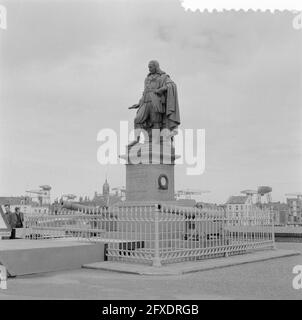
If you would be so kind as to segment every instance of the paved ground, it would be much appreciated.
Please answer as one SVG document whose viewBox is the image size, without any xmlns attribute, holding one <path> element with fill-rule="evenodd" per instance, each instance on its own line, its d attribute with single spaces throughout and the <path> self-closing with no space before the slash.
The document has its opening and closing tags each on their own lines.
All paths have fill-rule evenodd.
<svg viewBox="0 0 302 320">
<path fill-rule="evenodd" d="M 0 290 L 0 299 L 119 299 L 302 299 L 302 289 L 298 290 L 293 289 L 292 282 L 294 275 L 291 271 L 295 265 L 302 265 L 302 255 L 259 262 L 183 275 L 163 276 L 147 276 L 117 273 L 106 271 L 84 269 L 72 271 L 21 277 L 7 280 L 8 290 Z M 277 243 L 278 248 L 299 250 L 302 254 L 302 243 Z"/>
<path fill-rule="evenodd" d="M 215 269 L 222 268 L 244 264 L 253 262 L 257 262 L 284 257 L 288 257 L 302 254 L 296 250 L 275 249 L 277 250 L 264 250 L 229 256 L 222 259 L 221 257 L 196 261 L 190 261 L 167 264 L 160 267 L 158 267 L 140 264 L 118 262 L 114 261 L 104 261 L 83 265 L 84 268 L 127 273 L 145 275 L 178 275 Z"/>
<path fill-rule="evenodd" d="M 13 250 L 20 250 L 29 249 L 44 248 L 65 247 L 82 246 L 86 246 L 91 244 L 88 242 L 80 242 L 76 240 L 78 239 L 70 238 L 72 239 L 56 240 L 57 239 L 51 240 L 38 240 L 16 239 L 12 241 L 0 241 L 0 250 L 6 250 L 4 251 Z"/>
</svg>

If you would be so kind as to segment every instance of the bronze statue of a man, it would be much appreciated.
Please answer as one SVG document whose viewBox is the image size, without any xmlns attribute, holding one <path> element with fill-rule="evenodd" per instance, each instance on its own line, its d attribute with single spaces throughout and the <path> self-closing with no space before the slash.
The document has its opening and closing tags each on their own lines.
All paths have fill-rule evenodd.
<svg viewBox="0 0 302 320">
<path fill-rule="evenodd" d="M 135 140 L 129 144 L 129 148 L 139 142 L 142 129 L 143 129 L 147 132 L 151 141 L 152 133 L 151 135 L 152 129 L 158 129 L 157 131 L 164 129 L 170 130 L 172 137 L 174 131 L 180 123 L 179 107 L 178 102 L 177 88 L 175 84 L 166 73 L 161 70 L 157 61 L 153 60 L 148 63 L 149 73 L 145 80 L 143 94 L 138 104 L 133 104 L 129 109 L 138 109 L 134 122 L 135 134 Z"/>
</svg>

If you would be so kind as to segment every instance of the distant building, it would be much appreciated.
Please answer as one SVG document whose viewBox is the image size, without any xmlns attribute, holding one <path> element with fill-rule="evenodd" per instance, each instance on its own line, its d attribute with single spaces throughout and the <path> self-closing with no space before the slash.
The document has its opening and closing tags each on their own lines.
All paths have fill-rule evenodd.
<svg viewBox="0 0 302 320">
<path fill-rule="evenodd" d="M 108 207 L 113 205 L 119 202 L 121 202 L 121 196 L 117 195 L 117 193 L 112 194 L 111 192 L 110 194 L 110 186 L 106 178 L 105 182 L 104 182 L 102 190 L 102 194 L 95 192 L 93 197 L 92 199 L 80 197 L 81 201 L 79 203 L 84 205 L 97 207 L 97 206 L 101 207 L 108 206 Z"/>
<path fill-rule="evenodd" d="M 109 182 L 108 184 L 107 177 L 103 185 L 103 196 L 107 196 L 107 198 L 110 194 L 110 189 Z"/>
<path fill-rule="evenodd" d="M 31 209 L 33 205 L 33 203 L 30 197 L 25 196 L 22 196 L 18 197 L 0 197 L 0 205 L 3 211 L 4 212 L 5 212 L 4 207 L 7 204 L 9 204 L 11 208 L 11 211 L 14 211 L 16 207 L 19 207 L 21 212 L 25 213 L 23 214 L 27 214 L 31 213 Z"/>
<path fill-rule="evenodd" d="M 226 211 L 227 218 L 233 219 L 234 224 L 238 223 L 252 225 L 250 224 L 257 223 L 256 219 L 264 216 L 268 213 L 268 209 L 253 203 L 251 196 L 248 195 L 244 196 L 231 196 L 225 204 L 224 206 Z"/>
<path fill-rule="evenodd" d="M 296 197 L 298 198 L 287 198 L 287 203 L 289 210 L 288 223 L 291 224 L 302 224 L 302 198 L 300 197 Z"/>
<path fill-rule="evenodd" d="M 223 205 L 218 205 L 215 203 L 199 202 L 198 201 L 195 205 L 195 207 L 203 209 L 220 210 L 225 210 L 225 206 Z"/>
<path fill-rule="evenodd" d="M 252 199 L 252 198 L 246 195 L 247 196 L 231 196 L 228 200 L 225 205 L 226 211 L 229 217 L 240 219 L 247 218 L 253 206 Z"/>
<path fill-rule="evenodd" d="M 42 205 L 35 203 L 31 206 L 29 213 L 31 215 L 40 215 L 47 214 L 51 211 L 50 210 L 51 205 Z"/>
<path fill-rule="evenodd" d="M 10 204 L 11 211 L 14 211 L 16 207 L 19 207 L 21 212 L 25 215 L 29 216 L 36 215 L 46 214 L 49 213 L 49 205 L 41 205 L 37 202 L 32 200 L 30 196 L 21 196 L 17 197 L 0 197 L 0 205 L 2 208 L 3 212 L 5 212 L 4 208 L 5 204 Z"/>
<path fill-rule="evenodd" d="M 289 208 L 287 204 L 288 203 L 281 203 L 280 201 L 278 202 L 273 202 L 262 204 L 258 204 L 261 208 L 269 210 L 272 212 L 274 219 L 274 224 L 277 225 L 287 225 L 289 217 Z"/>
</svg>

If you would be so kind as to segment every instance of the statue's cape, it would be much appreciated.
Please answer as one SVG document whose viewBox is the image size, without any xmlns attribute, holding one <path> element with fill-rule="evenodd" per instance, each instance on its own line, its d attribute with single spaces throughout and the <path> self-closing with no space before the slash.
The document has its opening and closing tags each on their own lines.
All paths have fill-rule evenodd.
<svg viewBox="0 0 302 320">
<path fill-rule="evenodd" d="M 180 118 L 179 107 L 178 98 L 177 87 L 175 83 L 169 78 L 167 78 L 166 84 L 167 90 L 166 111 L 166 126 L 169 130 L 173 130 L 174 129 L 179 125 L 180 125 Z"/>
<path fill-rule="evenodd" d="M 163 113 L 164 115 L 164 127 L 172 130 L 176 128 L 180 123 L 179 105 L 178 102 L 177 86 L 176 85 L 165 72 L 161 71 L 160 76 L 160 87 L 166 87 L 167 89 L 165 96 L 161 97 L 154 93 L 149 94 L 154 108 L 156 112 Z M 167 103 L 164 107 L 164 100 Z"/>
</svg>

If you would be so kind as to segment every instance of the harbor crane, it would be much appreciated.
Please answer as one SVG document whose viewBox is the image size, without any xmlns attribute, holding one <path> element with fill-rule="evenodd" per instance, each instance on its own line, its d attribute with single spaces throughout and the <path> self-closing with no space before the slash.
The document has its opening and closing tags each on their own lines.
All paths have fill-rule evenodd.
<svg viewBox="0 0 302 320">
<path fill-rule="evenodd" d="M 299 200 L 302 200 L 302 193 L 289 193 L 287 194 L 284 195 L 290 197 L 295 197 Z"/>
<path fill-rule="evenodd" d="M 38 201 L 40 205 L 49 205 L 50 203 L 50 194 L 51 186 L 47 185 L 41 185 L 39 190 L 27 190 L 26 193 L 28 193 L 30 198 L 37 198 Z"/>
<path fill-rule="evenodd" d="M 181 189 L 183 190 L 178 190 L 175 194 L 176 198 L 179 198 L 184 197 L 186 199 L 192 199 L 193 194 L 194 195 L 197 195 L 202 196 L 202 194 L 206 193 L 210 193 L 210 191 L 208 190 L 190 189 Z"/>
</svg>

